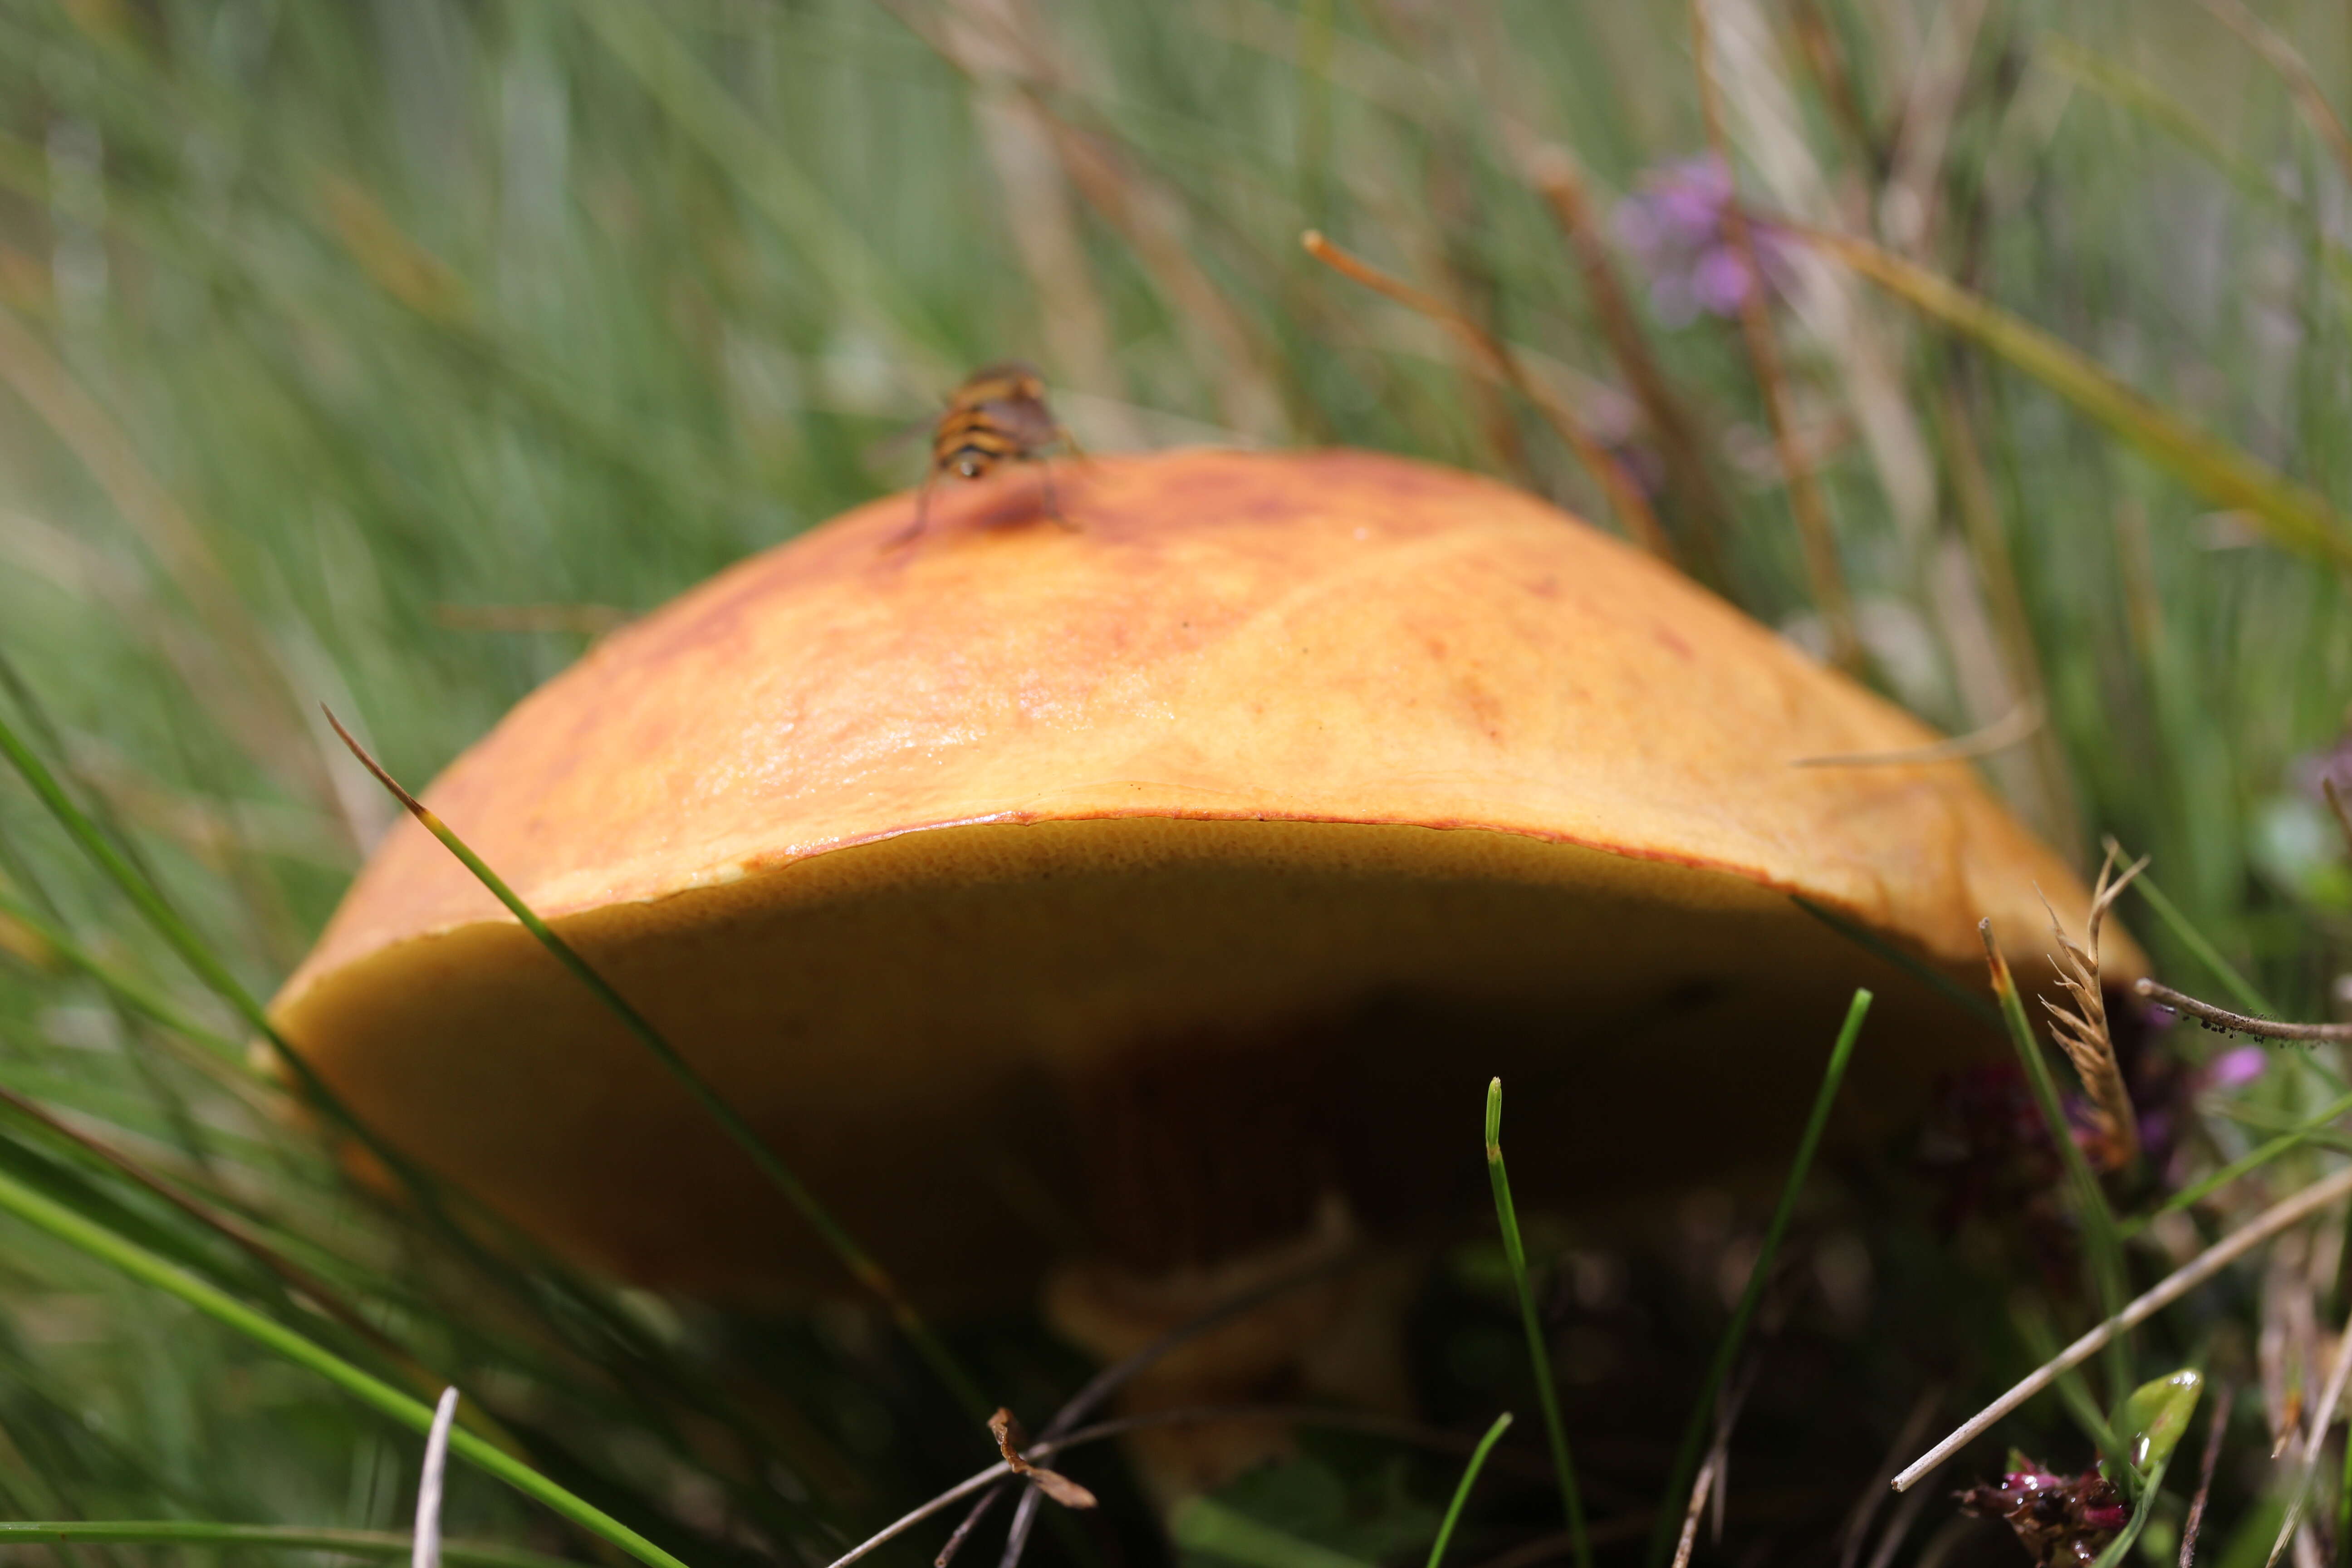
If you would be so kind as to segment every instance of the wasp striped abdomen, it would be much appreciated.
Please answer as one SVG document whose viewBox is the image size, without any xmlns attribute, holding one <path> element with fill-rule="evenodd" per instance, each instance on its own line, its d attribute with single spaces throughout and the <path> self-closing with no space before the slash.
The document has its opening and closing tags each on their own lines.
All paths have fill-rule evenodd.
<svg viewBox="0 0 2352 1568">
<path fill-rule="evenodd" d="M 911 542 L 926 528 L 929 489 L 944 474 L 965 479 L 981 479 L 1004 461 L 1034 461 L 1039 465 L 1046 513 L 1066 527 L 1074 526 L 1059 509 L 1045 449 L 1057 444 L 1075 454 L 1076 443 L 1055 420 L 1047 403 L 1044 380 L 1035 368 L 1023 362 L 1003 362 L 977 371 L 957 388 L 935 427 L 929 468 L 918 495 L 915 521 L 888 542 L 891 547 Z"/>
</svg>

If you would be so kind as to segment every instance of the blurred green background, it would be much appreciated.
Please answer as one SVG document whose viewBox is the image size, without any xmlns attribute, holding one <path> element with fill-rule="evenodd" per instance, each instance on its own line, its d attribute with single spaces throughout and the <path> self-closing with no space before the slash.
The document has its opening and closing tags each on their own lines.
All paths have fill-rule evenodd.
<svg viewBox="0 0 2352 1568">
<path fill-rule="evenodd" d="M 1647 494 L 1675 558 L 1758 617 L 1822 651 L 1850 618 L 1866 678 L 1942 729 L 2026 731 L 1982 764 L 2015 808 L 2085 867 L 2114 833 L 2224 955 L 2291 1015 L 2324 1016 L 2352 938 L 2352 875 L 2316 786 L 2330 766 L 2351 784 L 2352 620 L 2340 551 L 2288 548 L 2259 503 L 2199 478 L 2174 433 L 2084 412 L 2080 388 L 1923 314 L 1775 225 L 1759 234 L 1790 441 L 1776 447 L 1710 169 L 1689 11 L 1628 0 L 0 0 L 0 707 L 261 995 L 297 961 L 391 809 L 319 720 L 327 701 L 406 780 L 422 782 L 609 623 L 921 472 L 922 444 L 887 441 L 984 361 L 1034 359 L 1088 449 L 1352 443 L 1491 471 L 1612 528 L 1626 524 L 1541 405 L 1565 410 Z M 2352 102 L 2352 16 L 2315 0 L 2242 13 L 2178 0 L 1709 0 L 1711 79 L 1739 184 L 1758 211 L 1872 239 L 2042 330 L 2242 458 L 2331 499 L 2352 486 L 2352 163 L 2326 101 Z M 986 1452 L 927 1458 L 901 1369 L 854 1313 L 737 1331 L 519 1262 L 495 1279 L 344 1188 L 231 1069 L 92 983 L 60 938 L 235 1040 L 243 1036 L 11 777 L 0 804 L 0 1079 L 208 1195 L 346 1288 L 380 1328 L 489 1379 L 568 1480 L 708 1550 L 811 1552 Z M 397 1525 L 415 1446 L 288 1369 L 64 1251 L 11 1233 L 0 1249 L 0 1509 L 26 1517 L 183 1517 Z M 5 1160 L 290 1314 L 308 1310 L 235 1248 L 21 1126 Z M 1301 250 L 1308 226 L 1418 285 L 1507 344 L 1538 398 L 1520 396 L 1442 323 L 1364 290 Z M 1819 485 L 1850 616 L 1806 562 L 1788 455 Z M 452 1500 L 469 1528 L 556 1545 L 551 1527 L 478 1485 Z M 1063 1352 L 1014 1332 L 998 1367 L 1010 1386 L 1058 1387 Z M 2170 930 L 2127 904 L 2133 926 L 2184 984 L 2215 979 Z"/>
</svg>

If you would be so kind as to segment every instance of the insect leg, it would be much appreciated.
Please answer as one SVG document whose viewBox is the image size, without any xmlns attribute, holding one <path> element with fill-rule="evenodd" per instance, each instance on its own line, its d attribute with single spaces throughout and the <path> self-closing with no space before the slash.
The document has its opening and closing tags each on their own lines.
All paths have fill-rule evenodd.
<svg viewBox="0 0 2352 1568">
<path fill-rule="evenodd" d="M 1063 528 L 1071 531 L 1078 531 L 1078 526 L 1061 510 L 1053 479 L 1050 460 L 1041 455 L 1036 458 L 1041 473 L 1041 479 L 1047 514 Z"/>
<path fill-rule="evenodd" d="M 908 545 L 924 531 L 927 521 L 928 501 L 937 472 L 935 466 L 927 471 L 917 493 L 915 516 L 908 526 L 886 541 L 880 549 L 884 553 Z"/>
</svg>

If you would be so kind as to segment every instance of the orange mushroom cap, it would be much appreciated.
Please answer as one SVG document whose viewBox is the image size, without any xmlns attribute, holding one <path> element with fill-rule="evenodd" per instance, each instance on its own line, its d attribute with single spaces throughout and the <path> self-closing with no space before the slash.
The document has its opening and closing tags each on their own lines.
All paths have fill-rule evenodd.
<svg viewBox="0 0 2352 1568">
<path fill-rule="evenodd" d="M 521 703 L 426 792 L 427 803 L 661 1028 L 838 1215 L 922 1295 L 962 1298 L 1133 1228 L 1171 1258 L 1302 1223 L 1305 1188 L 1337 1184 L 1376 1220 L 1484 1190 L 1471 1130 L 1488 1075 L 1511 1079 L 1514 1175 L 1538 1200 L 1785 1152 L 1853 986 L 1881 993 L 1846 1099 L 1879 1122 L 1914 1109 L 1936 1069 L 2001 1047 L 1981 1020 L 1809 916 L 1790 895 L 1817 901 L 1980 990 L 1979 918 L 1990 916 L 2030 987 L 2049 931 L 2037 890 L 2079 912 L 2082 885 L 1956 764 L 1792 767 L 1797 758 L 1915 749 L 1932 732 L 1650 558 L 1496 482 L 1381 455 L 1199 451 L 1056 465 L 1067 530 L 1042 518 L 1034 472 L 940 492 L 923 538 L 893 551 L 912 499 L 882 500 L 743 563 L 619 633 Z M 818 1242 L 658 1065 L 414 822 L 394 828 L 273 1008 L 283 1033 L 379 1133 L 566 1251 L 636 1279 L 739 1295 L 837 1279 Z M 2110 934 L 2110 977 L 2141 972 L 2128 937 Z"/>
</svg>

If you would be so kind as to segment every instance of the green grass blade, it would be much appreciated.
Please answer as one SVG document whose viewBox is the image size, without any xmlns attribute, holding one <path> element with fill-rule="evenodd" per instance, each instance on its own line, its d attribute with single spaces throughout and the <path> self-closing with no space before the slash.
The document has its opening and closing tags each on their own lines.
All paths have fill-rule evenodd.
<svg viewBox="0 0 2352 1568">
<path fill-rule="evenodd" d="M 2111 1206 L 2068 1124 L 2057 1084 L 2024 1008 L 2012 975 L 1987 920 L 1980 924 L 1995 992 L 2010 1037 L 2075 1196 L 2085 1238 L 2090 1268 L 2104 1319 L 2118 1316 L 2130 1299 L 2124 1269 L 2121 1233 Z M 2118 1334 L 2109 1342 L 2105 1352 L 2112 1399 L 2135 1387 L 2126 1335 Z"/>
<path fill-rule="evenodd" d="M 1769 1225 L 1732 1319 L 1717 1346 L 1699 1394 L 1689 1416 L 1653 1530 L 1647 1557 L 1653 1568 L 1670 1560 L 1719 1398 L 1759 1303 L 1774 1261 L 1825 1128 L 1874 996 L 1867 989 L 1857 989 L 1832 1050 L 1814 1102 Z"/>
<path fill-rule="evenodd" d="M 243 1050 L 236 1042 L 199 1024 L 160 994 L 100 961 L 54 923 L 20 900 L 0 892 L 0 912 L 26 926 L 63 961 L 96 983 L 131 1011 L 197 1046 L 244 1078 L 254 1076 Z"/>
<path fill-rule="evenodd" d="M 2306 1143 L 2314 1142 L 2337 1119 L 2352 1111 L 2352 1093 L 2347 1093 L 2300 1123 L 2173 1195 L 2146 1215 L 2137 1217 L 2120 1227 L 2125 1237 L 2137 1235 L 2159 1215 L 2188 1208 L 2212 1193 Z"/>
<path fill-rule="evenodd" d="M 2120 1452 L 2121 1441 L 2078 1366 L 2055 1373 L 2053 1385 L 2064 1408 L 2094 1447 L 2102 1454 Z M 2034 1363 L 2046 1364 L 2057 1359 L 2063 1347 L 2040 1304 L 2021 1301 L 2011 1308 L 2011 1321 Z"/>
<path fill-rule="evenodd" d="M 213 1286 L 5 1174 L 0 1174 L 0 1207 L 81 1251 L 182 1300 L 194 1309 L 322 1377 L 362 1403 L 422 1435 L 432 1428 L 432 1409 Z M 450 1449 L 519 1491 L 654 1568 L 687 1568 L 682 1560 L 472 1433 L 460 1431 L 451 1434 Z"/>
<path fill-rule="evenodd" d="M 1499 1077 L 1489 1081 L 1485 1116 L 1486 1152 L 1497 1217 L 1512 1277 L 1571 1543 L 1576 1568 L 1591 1568 L 1591 1548 L 1580 1492 L 1560 1411 L 1547 1347 L 1539 1322 L 1500 1141 L 1502 1085 Z"/>
<path fill-rule="evenodd" d="M 1440 1568 L 1447 1547 L 1479 1474 L 1490 1452 L 1512 1423 L 1513 1416 L 1507 1411 L 1497 1416 L 1483 1436 L 1468 1460 L 1441 1524 L 1427 1558 L 1427 1568 Z"/>
<path fill-rule="evenodd" d="M 2244 511 L 2280 546 L 2336 568 L 2352 567 L 2352 532 L 2322 495 L 2276 472 L 2241 448 L 2197 427 L 2137 391 L 2054 336 L 1925 268 L 1857 237 L 1776 220 L 1776 228 L 1836 259 L 1917 310 L 1997 354 L 2074 405 L 2214 506 Z"/>
<path fill-rule="evenodd" d="M 829 195 L 803 171 L 783 148 L 677 37 L 661 9 L 608 0 L 595 0 L 577 9 L 579 18 L 655 101 L 710 157 L 714 168 L 737 184 L 746 201 L 771 220 L 823 279 L 841 309 L 884 334 L 901 362 L 943 388 L 955 377 L 949 368 L 959 358 L 950 339 L 898 281 L 900 277 L 842 216 Z"/>
<path fill-rule="evenodd" d="M 1952 977 L 1890 942 L 1871 930 L 1802 895 L 1790 895 L 1791 900 L 1801 910 L 1869 952 L 1912 975 L 1953 1000 L 1989 1025 L 1999 1026 L 2001 1021 L 1997 1008 Z"/>
<path fill-rule="evenodd" d="M 131 902 L 193 973 L 242 1016 L 269 1043 L 277 1061 L 285 1067 L 307 1099 L 333 1124 L 354 1138 L 390 1169 L 443 1236 L 471 1255 L 481 1258 L 480 1250 L 449 1215 L 433 1180 L 359 1120 L 274 1027 L 259 1000 L 221 963 L 154 885 L 73 801 L 57 778 L 4 718 L 0 720 L 0 751 L 78 847 Z"/>
<path fill-rule="evenodd" d="M 2277 1011 L 2259 989 L 2250 982 L 2187 917 L 2152 878 L 2144 873 L 2131 884 L 2176 940 L 2219 979 L 2243 1010 L 2276 1016 Z"/>
<path fill-rule="evenodd" d="M 1197 1496 L 1180 1504 L 1169 1518 L 1170 1534 L 1176 1544 L 1186 1552 L 1213 1556 L 1253 1568 L 1372 1568 L 1366 1561 L 1299 1537 L 1240 1512 L 1205 1496 Z"/>
<path fill-rule="evenodd" d="M 359 1557 L 400 1558 L 411 1553 L 412 1537 L 394 1531 L 254 1525 L 167 1520 L 104 1521 L 0 1521 L 0 1547 L 82 1544 L 125 1544 L 236 1548 L 329 1552 Z M 579 1568 L 572 1561 L 499 1543 L 442 1540 L 440 1559 L 459 1568 Z"/>
<path fill-rule="evenodd" d="M 329 710 L 327 720 L 359 761 L 508 910 L 540 943 L 629 1030 L 719 1125 L 829 1247 L 853 1278 L 883 1302 L 898 1328 L 938 1378 L 961 1404 L 983 1421 L 994 1408 L 887 1272 L 761 1138 L 648 1019 L 605 981 L 440 818 L 395 781 Z"/>
<path fill-rule="evenodd" d="M 2168 1460 L 2153 1467 L 2124 1531 L 2102 1551 L 2093 1564 L 2093 1568 L 2119 1568 L 2138 1540 L 2155 1507 L 2168 1464 Z"/>
<path fill-rule="evenodd" d="M 117 846 L 69 796 L 55 775 L 5 720 L 0 718 L 0 751 L 82 851 L 120 889 L 194 973 L 258 1029 L 269 1028 L 260 1003 L 218 959 Z"/>
</svg>

